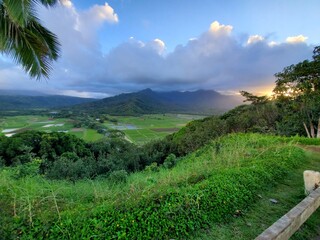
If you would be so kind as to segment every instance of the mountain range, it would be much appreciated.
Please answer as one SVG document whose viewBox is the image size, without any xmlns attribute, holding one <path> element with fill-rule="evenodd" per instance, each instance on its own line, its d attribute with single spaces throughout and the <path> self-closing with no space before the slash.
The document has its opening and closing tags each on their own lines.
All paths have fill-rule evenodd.
<svg viewBox="0 0 320 240">
<path fill-rule="evenodd" d="M 100 100 L 73 106 L 69 109 L 77 112 L 98 113 L 104 113 L 114 115 L 133 115 L 157 113 L 181 113 L 204 114 L 216 114 L 224 112 L 238 105 L 242 104 L 242 99 L 238 96 L 223 95 L 213 90 L 200 90 L 192 92 L 187 91 L 185 92 L 174 91 L 168 92 L 158 92 L 150 89 L 146 89 L 138 92 L 126 93 L 111 97 L 105 98 Z"/>
<path fill-rule="evenodd" d="M 41 109 L 59 108 L 63 107 L 95 101 L 97 99 L 83 98 L 66 96 L 56 95 L 48 95 L 34 96 L 38 93 L 29 93 L 23 92 L 19 93 L 9 92 L 0 92 L 0 111 L 15 110 Z"/>
<path fill-rule="evenodd" d="M 38 109 L 62 109 L 79 113 L 97 114 L 124 115 L 134 115 L 160 113 L 180 113 L 203 114 L 217 114 L 222 113 L 242 103 L 241 97 L 237 96 L 224 95 L 212 90 L 185 91 L 185 92 L 176 91 L 166 92 L 159 92 L 149 89 L 145 89 L 141 91 L 129 93 L 125 93 L 99 100 L 90 98 L 84 98 L 56 95 L 51 95 L 30 91 L 16 91 L 0 90 L 0 111 Z"/>
</svg>

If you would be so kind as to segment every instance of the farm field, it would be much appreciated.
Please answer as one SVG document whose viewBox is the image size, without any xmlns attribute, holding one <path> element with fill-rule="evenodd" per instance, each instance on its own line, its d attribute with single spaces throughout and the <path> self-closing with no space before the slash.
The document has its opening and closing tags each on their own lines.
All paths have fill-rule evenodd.
<svg viewBox="0 0 320 240">
<path fill-rule="evenodd" d="M 156 114 L 154 115 L 145 115 L 137 117 L 127 116 L 111 117 L 114 121 L 106 121 L 104 124 L 105 127 L 111 129 L 117 129 L 123 131 L 126 135 L 127 140 L 140 145 L 152 140 L 162 138 L 171 133 L 175 132 L 192 120 L 203 118 L 205 116 L 177 114 Z M 95 141 L 103 138 L 103 134 L 98 134 L 96 130 L 83 128 L 73 128 L 73 120 L 66 118 L 51 118 L 47 116 L 33 115 L 35 116 L 22 116 L 6 117 L 0 118 L 0 135 L 5 135 L 9 137 L 17 133 L 29 130 L 37 130 L 49 132 L 67 132 L 85 140 L 86 141 Z"/>
<path fill-rule="evenodd" d="M 50 132 L 67 132 L 75 135 L 87 141 L 94 141 L 99 139 L 103 137 L 103 135 L 99 134 L 94 130 L 90 129 L 78 128 L 74 128 L 73 124 L 71 119 L 63 118 L 51 118 L 47 116 L 40 116 L 37 115 L 33 116 L 23 116 L 5 117 L 0 119 L 0 134 L 5 135 L 9 137 L 17 133 L 22 132 L 28 130 L 36 130 Z"/>
<path fill-rule="evenodd" d="M 151 140 L 158 139 L 164 137 L 169 134 L 177 131 L 184 126 L 189 122 L 193 120 L 204 118 L 205 116 L 196 115 L 178 114 L 153 114 L 151 115 L 145 115 L 137 117 L 129 116 L 118 116 L 113 118 L 117 120 L 116 123 L 109 121 L 105 122 L 104 125 L 109 128 L 121 130 L 125 133 L 128 140 L 137 144 L 143 144 Z"/>
</svg>

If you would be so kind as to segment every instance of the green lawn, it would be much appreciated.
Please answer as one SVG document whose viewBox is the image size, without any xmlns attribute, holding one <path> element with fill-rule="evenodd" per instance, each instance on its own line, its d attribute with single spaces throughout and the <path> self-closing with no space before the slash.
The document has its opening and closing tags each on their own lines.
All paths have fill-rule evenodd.
<svg viewBox="0 0 320 240">
<path fill-rule="evenodd" d="M 97 134 L 96 130 L 90 129 L 85 129 L 83 133 L 83 134 L 82 138 L 86 141 L 95 141 L 100 139 L 103 138 L 103 135 L 99 134 Z"/>
</svg>

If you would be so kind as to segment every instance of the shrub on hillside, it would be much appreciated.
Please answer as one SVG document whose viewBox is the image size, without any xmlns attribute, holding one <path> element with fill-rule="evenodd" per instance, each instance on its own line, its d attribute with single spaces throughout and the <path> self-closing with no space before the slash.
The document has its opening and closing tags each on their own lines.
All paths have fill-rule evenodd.
<svg viewBox="0 0 320 240">
<path fill-rule="evenodd" d="M 173 154 L 169 154 L 167 158 L 165 160 L 163 164 L 163 167 L 167 168 L 168 169 L 169 169 L 175 166 L 177 161 L 176 156 Z"/>
<path fill-rule="evenodd" d="M 116 170 L 118 171 L 113 171 L 109 176 L 108 178 L 111 182 L 116 183 L 123 183 L 127 182 L 128 174 L 125 170 Z"/>
</svg>

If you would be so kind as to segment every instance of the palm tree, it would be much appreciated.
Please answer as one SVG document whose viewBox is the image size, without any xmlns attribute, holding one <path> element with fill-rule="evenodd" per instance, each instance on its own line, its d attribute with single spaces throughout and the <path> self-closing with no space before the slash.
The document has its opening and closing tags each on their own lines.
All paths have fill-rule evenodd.
<svg viewBox="0 0 320 240">
<path fill-rule="evenodd" d="M 25 69 L 31 77 L 39 79 L 42 77 L 48 78 L 52 62 L 58 59 L 60 45 L 56 36 L 56 35 L 41 25 L 35 11 L 38 4 L 41 4 L 47 7 L 55 5 L 59 0 L 0 0 L 0 51 L 10 56 Z"/>
</svg>

